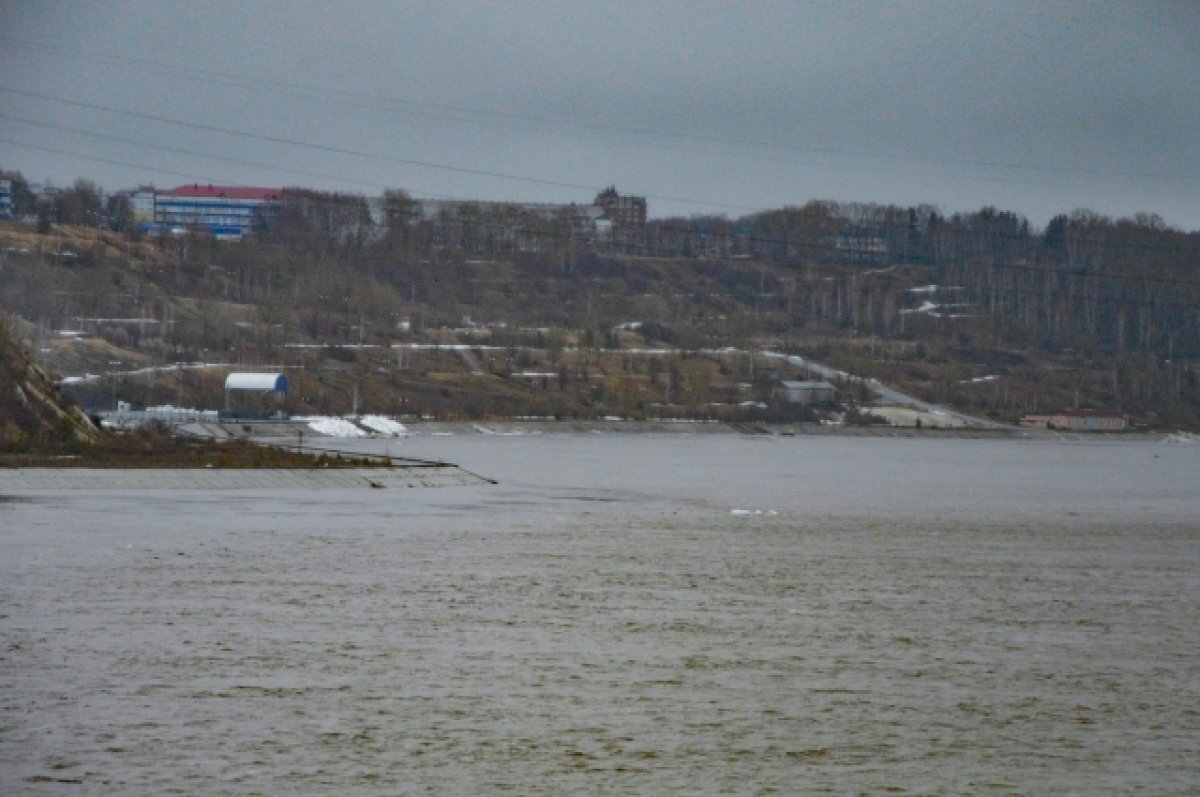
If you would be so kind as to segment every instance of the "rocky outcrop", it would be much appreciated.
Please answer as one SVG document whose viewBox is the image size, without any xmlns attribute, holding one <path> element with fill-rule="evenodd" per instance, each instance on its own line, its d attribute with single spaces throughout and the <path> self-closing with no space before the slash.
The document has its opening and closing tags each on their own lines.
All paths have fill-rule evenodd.
<svg viewBox="0 0 1200 797">
<path fill-rule="evenodd" d="M 101 438 L 101 432 L 86 414 L 61 394 L 43 370 L 33 362 L 10 331 L 0 324 L 0 448 L 23 448 L 31 445 L 52 447 L 95 442 Z"/>
</svg>

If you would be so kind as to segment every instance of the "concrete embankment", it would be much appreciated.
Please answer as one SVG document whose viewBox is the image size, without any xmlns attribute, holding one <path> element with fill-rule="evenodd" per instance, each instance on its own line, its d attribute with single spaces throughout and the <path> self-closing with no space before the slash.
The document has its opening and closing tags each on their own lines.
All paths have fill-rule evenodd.
<svg viewBox="0 0 1200 797">
<path fill-rule="evenodd" d="M 1025 437 L 1028 430 L 1013 427 L 992 430 L 961 428 L 933 429 L 879 425 L 863 426 L 831 425 L 812 423 L 775 423 L 704 421 L 625 420 L 615 421 L 591 420 L 533 421 L 514 420 L 504 421 L 404 421 L 412 435 L 471 435 L 586 434 L 680 434 L 778 436 L 836 436 L 968 438 L 993 439 L 1008 437 Z"/>
<path fill-rule="evenodd" d="M 1161 439 L 1165 434 L 1158 432 L 1131 432 L 1109 433 L 1065 432 L 994 424 L 988 428 L 956 426 L 944 428 L 885 425 L 847 425 L 841 424 L 647 420 L 543 420 L 417 421 L 405 419 L 404 424 L 411 435 L 509 435 L 554 434 L 707 434 L 782 436 L 828 436 L 955 439 L 1125 440 L 1138 438 Z M 278 421 L 274 422 L 189 424 L 179 427 L 184 434 L 221 439 L 236 437 L 252 438 L 268 444 L 310 446 L 316 449 L 334 448 L 337 438 L 317 432 L 301 421 Z"/>
<path fill-rule="evenodd" d="M 674 434 L 807 435 L 832 435 L 890 437 L 963 437 L 992 439 L 1007 436 L 1026 436 L 1029 430 L 1012 427 L 999 427 L 991 429 L 965 428 L 921 428 L 883 425 L 855 426 L 808 423 L 787 423 L 645 420 L 514 420 L 475 421 L 403 421 L 409 433 L 415 435 L 467 434 L 506 435 L 569 433 Z M 192 423 L 179 426 L 179 431 L 188 435 L 221 439 L 237 437 L 250 438 L 271 444 L 313 444 L 323 448 L 326 441 L 338 439 L 314 430 L 301 420 L 245 423 Z"/>
<path fill-rule="evenodd" d="M 605 434 L 698 434 L 780 436 L 835 436 L 979 438 L 994 439 L 1009 436 L 1024 436 L 1026 430 L 1013 427 L 991 430 L 960 428 L 934 429 L 879 425 L 863 426 L 831 425 L 812 423 L 778 423 L 698 421 L 626 420 L 616 421 L 578 420 L 548 421 L 405 422 L 413 435 L 467 434 L 504 435 L 570 433 Z"/>
</svg>

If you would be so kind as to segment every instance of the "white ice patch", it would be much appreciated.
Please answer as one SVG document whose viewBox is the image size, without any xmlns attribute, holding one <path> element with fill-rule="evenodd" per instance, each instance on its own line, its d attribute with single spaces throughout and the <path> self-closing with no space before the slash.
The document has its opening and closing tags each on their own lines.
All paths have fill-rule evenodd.
<svg viewBox="0 0 1200 797">
<path fill-rule="evenodd" d="M 386 417 L 377 415 L 367 415 L 358 419 L 358 424 L 382 435 L 401 437 L 409 436 L 410 432 L 403 424 Z"/>
<path fill-rule="evenodd" d="M 346 419 L 323 416 L 306 416 L 295 419 L 306 422 L 311 429 L 321 434 L 333 437 L 347 438 L 364 437 L 368 435 L 365 431 Z"/>
</svg>

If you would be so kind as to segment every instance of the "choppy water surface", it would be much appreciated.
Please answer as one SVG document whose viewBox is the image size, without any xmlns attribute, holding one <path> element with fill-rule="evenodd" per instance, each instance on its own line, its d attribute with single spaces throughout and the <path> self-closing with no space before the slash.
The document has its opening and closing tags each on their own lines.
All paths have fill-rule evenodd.
<svg viewBox="0 0 1200 797">
<path fill-rule="evenodd" d="M 610 794 L 614 793 L 1195 794 L 1200 782 L 1200 445 L 689 436 L 547 435 L 539 437 L 415 438 L 392 452 L 449 459 L 502 482 L 478 488 L 217 494 L 202 491 L 10 496 L 0 503 L 0 786 L 1 793 L 245 794 L 258 793 Z"/>
</svg>

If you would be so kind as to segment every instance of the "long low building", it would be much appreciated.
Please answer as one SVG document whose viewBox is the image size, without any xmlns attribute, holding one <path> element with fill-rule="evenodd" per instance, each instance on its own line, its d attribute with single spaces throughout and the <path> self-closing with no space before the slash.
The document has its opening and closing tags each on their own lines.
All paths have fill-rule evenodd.
<svg viewBox="0 0 1200 797">
<path fill-rule="evenodd" d="M 1039 414 L 1029 414 L 1020 419 L 1020 425 L 1024 427 L 1071 431 L 1122 431 L 1128 428 L 1128 416 L 1117 413 L 1093 410 L 1070 410 L 1053 413 Z"/>
<path fill-rule="evenodd" d="M 774 390 L 774 396 L 780 401 L 791 404 L 808 405 L 830 403 L 835 400 L 836 390 L 832 384 L 824 381 L 807 381 L 783 380 L 778 383 Z"/>
<path fill-rule="evenodd" d="M 209 232 L 219 239 L 239 239 L 252 232 L 256 224 L 274 215 L 279 209 L 281 189 L 273 188 L 192 184 L 154 193 L 154 225 L 162 230 L 193 229 Z"/>
</svg>

